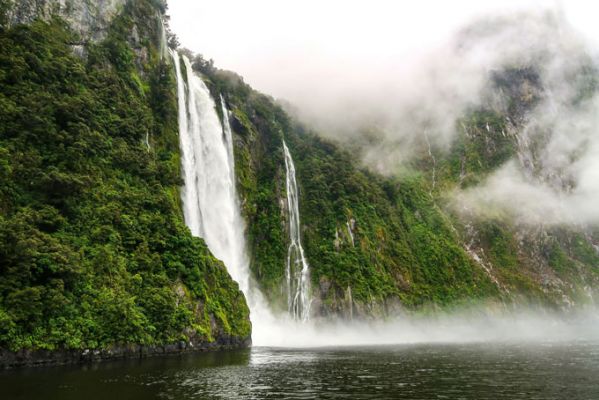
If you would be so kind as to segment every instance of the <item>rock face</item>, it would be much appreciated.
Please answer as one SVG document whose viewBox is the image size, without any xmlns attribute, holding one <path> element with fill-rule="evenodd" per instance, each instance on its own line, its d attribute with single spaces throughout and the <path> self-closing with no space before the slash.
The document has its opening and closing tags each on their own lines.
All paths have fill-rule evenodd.
<svg viewBox="0 0 599 400">
<path fill-rule="evenodd" d="M 251 346 L 251 339 L 227 336 L 218 337 L 214 342 L 205 342 L 200 340 L 187 342 L 183 341 L 170 344 L 152 346 L 131 344 L 127 345 L 115 345 L 105 349 L 81 350 L 22 350 L 14 352 L 0 348 L 0 370 L 21 367 L 30 367 L 79 364 L 102 361 L 122 359 L 130 359 L 198 352 L 233 349 Z"/>
<path fill-rule="evenodd" d="M 29 23 L 37 18 L 48 19 L 54 16 L 58 16 L 66 20 L 73 31 L 80 33 L 82 41 L 97 41 L 104 38 L 108 26 L 113 17 L 116 16 L 128 0 L 13 0 L 12 4 L 9 4 L 8 17 L 8 22 L 9 26 L 23 23 Z"/>
</svg>

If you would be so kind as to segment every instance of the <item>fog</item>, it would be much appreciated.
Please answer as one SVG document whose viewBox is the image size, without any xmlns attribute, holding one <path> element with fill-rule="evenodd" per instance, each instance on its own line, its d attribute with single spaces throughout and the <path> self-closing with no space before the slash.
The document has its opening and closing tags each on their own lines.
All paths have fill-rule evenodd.
<svg viewBox="0 0 599 400">
<path fill-rule="evenodd" d="M 401 316 L 388 321 L 366 322 L 317 322 L 299 323 L 280 317 L 270 325 L 261 324 L 263 329 L 253 329 L 253 346 L 286 347 L 300 347 L 304 348 L 334 346 L 376 345 L 434 343 L 524 342 L 596 341 L 599 336 L 599 313 L 595 311 L 571 311 L 567 315 L 535 310 L 513 312 L 502 314 L 490 314 L 482 310 L 471 310 L 433 316 Z"/>
<path fill-rule="evenodd" d="M 461 208 L 480 214 L 501 212 L 517 219 L 522 223 L 539 224 L 595 224 L 599 222 L 599 211 L 596 206 L 599 195 L 599 98 L 596 87 L 597 68 L 596 47 L 585 42 L 581 36 L 560 13 L 552 13 L 546 18 L 535 19 L 531 14 L 522 14 L 528 25 L 511 23 L 503 26 L 503 32 L 509 32 L 511 46 L 501 46 L 501 42 L 497 43 L 496 66 L 533 65 L 540 73 L 540 90 L 533 95 L 539 95 L 540 100 L 513 129 L 517 144 L 517 156 L 494 173 L 482 184 L 465 192 L 456 194 L 456 203 Z"/>
<path fill-rule="evenodd" d="M 595 20 L 599 6 L 583 1 L 520 1 L 482 2 L 467 0 L 445 2 L 428 0 L 419 3 L 376 0 L 287 1 L 265 0 L 250 2 L 228 0 L 204 2 L 170 0 L 171 28 L 180 38 L 182 45 L 215 60 L 217 66 L 236 71 L 257 89 L 290 103 L 298 118 L 314 127 L 319 134 L 349 144 L 367 166 L 386 174 L 397 174 L 424 141 L 441 153 L 448 148 L 458 133 L 457 120 L 479 106 L 503 111 L 507 101 L 491 87 L 489 77 L 493 72 L 512 67 L 535 66 L 541 82 L 540 101 L 517 126 L 518 156 L 508 162 L 477 187 L 454 193 L 453 200 L 458 209 L 474 214 L 498 213 L 532 224 L 586 224 L 599 222 L 599 207 L 594 206 L 599 196 L 599 100 L 595 95 L 577 102 L 581 84 L 581 65 L 593 65 L 598 46 L 599 30 Z"/>
</svg>

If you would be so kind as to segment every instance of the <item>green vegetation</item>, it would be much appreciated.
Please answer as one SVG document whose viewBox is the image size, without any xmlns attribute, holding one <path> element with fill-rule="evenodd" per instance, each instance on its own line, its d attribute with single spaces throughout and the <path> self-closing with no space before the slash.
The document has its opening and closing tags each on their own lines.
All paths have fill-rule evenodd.
<svg viewBox="0 0 599 400">
<path fill-rule="evenodd" d="M 452 229 L 451 223 L 437 207 L 428 192 L 429 184 L 420 174 L 404 175 L 395 179 L 386 179 L 358 168 L 351 154 L 342 151 L 310 135 L 293 135 L 290 139 L 295 156 L 303 197 L 301 208 L 305 231 L 305 246 L 317 279 L 329 281 L 334 285 L 327 295 L 330 302 L 342 295 L 343 290 L 350 286 L 355 300 L 364 304 L 385 302 L 390 296 L 398 296 L 403 305 L 410 308 L 431 303 L 440 306 L 451 306 L 498 294 L 496 288 L 466 254 Z M 355 226 L 353 230 L 354 242 L 353 246 L 347 225 L 353 222 Z M 336 231 L 341 243 L 335 244 Z"/>
<path fill-rule="evenodd" d="M 232 125 L 236 134 L 235 149 L 238 183 L 248 227 L 248 233 L 252 257 L 252 269 L 258 281 L 273 303 L 283 309 L 286 305 L 284 278 L 288 242 L 285 179 L 282 139 L 286 140 L 294 158 L 301 192 L 300 201 L 304 245 L 311 268 L 314 291 L 322 305 L 320 313 L 346 313 L 345 296 L 350 287 L 354 303 L 371 309 L 365 313 L 385 315 L 388 308 L 399 302 L 408 309 L 426 305 L 451 306 L 472 302 L 485 297 L 500 297 L 497 288 L 467 254 L 460 243 L 449 220 L 429 195 L 429 182 L 418 172 L 395 179 L 384 178 L 359 167 L 356 159 L 339 147 L 319 138 L 294 121 L 271 99 L 254 91 L 233 73 L 208 68 L 202 59 L 193 65 L 205 75 L 215 96 L 223 92 L 232 113 Z M 352 224 L 353 246 L 347 224 Z"/>
<path fill-rule="evenodd" d="M 159 58 L 156 2 L 143 0 L 129 3 L 122 15 L 116 18 L 105 42 L 86 45 L 84 58 L 76 57 L 70 45 L 78 40 L 59 19 L 0 30 L 0 251 L 0 347 L 14 349 L 102 348 L 116 343 L 161 344 L 182 340 L 213 341 L 225 336 L 247 338 L 250 332 L 249 313 L 243 296 L 221 262 L 212 257 L 203 241 L 192 237 L 182 219 L 178 189 L 181 183 L 179 165 L 175 84 L 172 66 Z M 139 42 L 130 37 L 134 28 L 139 34 Z"/>
<path fill-rule="evenodd" d="M 114 21 L 104 42 L 85 44 L 82 54 L 75 55 L 73 45 L 80 41 L 59 18 L 6 29 L 2 16 L 8 2 L 0 0 L 0 281 L 0 348 L 21 349 L 100 348 L 123 343 L 160 344 L 194 340 L 209 342 L 226 337 L 247 338 L 251 331 L 245 299 L 221 262 L 212 257 L 203 240 L 192 237 L 183 220 L 179 192 L 181 182 L 174 70 L 167 60 L 160 59 L 157 15 L 166 9 L 163 0 L 131 1 Z M 286 308 L 285 280 L 288 234 L 283 138 L 288 145 L 296 164 L 304 248 L 311 267 L 315 311 L 323 315 L 387 316 L 400 310 L 446 309 L 488 301 L 560 305 L 564 296 L 584 303 L 586 287 L 599 284 L 599 256 L 589 237 L 597 243 L 598 232 L 582 232 L 559 227 L 534 230 L 502 215 L 483 219 L 458 214 L 451 206 L 451 191 L 478 184 L 515 155 L 518 146 L 513 132 L 527 111 L 540 99 L 539 77 L 532 68 L 510 69 L 491 77 L 506 96 L 506 112 L 482 108 L 471 110 L 457 122 L 458 136 L 448 149 L 432 148 L 433 160 L 423 137 L 422 150 L 415 146 L 415 159 L 394 177 L 383 177 L 360 166 L 360 157 L 320 137 L 287 115 L 274 100 L 251 89 L 237 74 L 216 69 L 212 60 L 193 57 L 194 68 L 203 74 L 215 98 L 223 95 L 232 114 L 236 168 L 254 276 L 274 306 Z M 579 85 L 590 92 L 597 86 L 594 69 L 581 76 Z M 572 100 L 581 101 L 591 96 L 587 91 Z"/>
<path fill-rule="evenodd" d="M 254 91 L 236 74 L 215 69 L 212 63 L 197 57 L 194 67 L 205 76 L 216 97 L 223 93 L 233 113 L 238 184 L 247 221 L 252 255 L 252 270 L 270 300 L 280 308 L 285 308 L 285 267 L 288 243 L 285 180 L 282 139 L 286 140 L 295 161 L 299 186 L 304 247 L 311 267 L 313 292 L 319 313 L 348 315 L 350 289 L 354 308 L 363 315 L 387 315 L 399 306 L 405 309 L 441 308 L 491 301 L 558 305 L 562 300 L 560 289 L 546 285 L 559 279 L 574 283 L 574 292 L 579 292 L 584 283 L 567 272 L 563 265 L 584 266 L 576 273 L 585 275 L 597 254 L 587 240 L 580 241 L 582 248 L 577 255 L 557 228 L 551 235 L 556 250 L 552 252 L 531 232 L 524 233 L 532 242 L 525 245 L 519 242 L 522 227 L 501 215 L 485 220 L 473 220 L 455 213 L 451 206 L 449 193 L 458 188 L 466 188 L 481 182 L 494 171 L 516 155 L 517 145 L 513 124 L 539 101 L 539 76 L 532 68 L 510 69 L 492 76 L 493 84 L 507 94 L 507 115 L 495 110 L 482 108 L 471 110 L 455 124 L 459 135 L 448 150 L 432 149 L 436 160 L 436 183 L 432 185 L 431 160 L 424 142 L 420 154 L 395 177 L 384 178 L 359 166 L 359 158 L 337 145 L 321 139 L 293 120 L 271 99 Z M 468 254 L 469 247 L 477 252 L 480 262 Z"/>
</svg>

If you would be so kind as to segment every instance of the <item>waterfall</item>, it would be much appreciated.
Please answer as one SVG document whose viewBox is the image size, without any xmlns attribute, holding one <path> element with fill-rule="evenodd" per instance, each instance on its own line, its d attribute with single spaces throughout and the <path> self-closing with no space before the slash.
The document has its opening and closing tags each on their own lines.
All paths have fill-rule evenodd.
<svg viewBox="0 0 599 400">
<path fill-rule="evenodd" d="M 217 113 L 217 106 L 203 80 L 193 72 L 190 61 L 186 57 L 182 57 L 186 73 L 186 81 L 183 77 L 179 54 L 175 51 L 171 51 L 177 78 L 179 134 L 184 185 L 181 190 L 185 222 L 193 235 L 203 238 L 213 255 L 222 261 L 233 279 L 238 283 L 246 298 L 250 309 L 253 328 L 253 341 L 261 343 L 268 343 L 272 326 L 276 323 L 261 293 L 251 282 L 250 277 L 249 258 L 246 251 L 245 226 L 241 213 L 235 178 L 232 131 L 229 122 L 229 112 L 221 96 L 220 103 L 223 114 L 222 124 Z"/>
<path fill-rule="evenodd" d="M 310 279 L 309 266 L 306 260 L 301 242 L 299 205 L 298 203 L 299 199 L 295 173 L 295 167 L 289 150 L 284 141 L 283 143 L 286 172 L 286 185 L 289 221 L 289 226 L 290 244 L 288 250 L 288 254 L 286 268 L 287 290 L 288 298 L 288 308 L 290 313 L 295 320 L 307 321 L 309 318 L 311 301 L 310 296 Z"/>
<path fill-rule="evenodd" d="M 220 101 L 223 118 L 223 124 L 224 138 L 226 146 L 228 159 L 231 166 L 230 171 L 230 176 L 231 182 L 235 182 L 234 156 L 233 145 L 233 137 L 231 128 L 230 123 L 230 117 L 229 112 L 225 104 L 224 99 L 221 94 Z M 233 187 L 234 192 L 236 190 L 235 185 Z M 235 192 L 235 196 L 237 199 L 237 195 Z"/>
<path fill-rule="evenodd" d="M 149 140 L 149 131 L 146 131 L 146 133 L 144 139 L 144 143 L 148 152 L 150 152 L 151 148 L 151 146 Z"/>
<path fill-rule="evenodd" d="M 170 49 L 169 50 L 167 41 L 168 43 L 166 32 L 166 30 L 162 16 L 159 16 L 159 20 L 160 24 L 159 28 L 160 32 L 160 48 L 159 46 L 161 60 L 168 60 L 169 53 Z"/>
<path fill-rule="evenodd" d="M 431 187 L 429 191 L 429 195 L 433 198 L 433 193 L 435 189 L 436 183 L 436 159 L 433 153 L 431 148 L 431 144 L 429 140 L 428 133 L 427 129 L 424 130 L 424 135 L 428 148 L 428 152 L 429 156 L 431 159 L 433 164 L 432 169 L 432 182 Z"/>
<path fill-rule="evenodd" d="M 245 239 L 245 226 L 236 189 L 233 136 L 229 120 L 230 113 L 222 96 L 219 101 L 223 116 L 222 123 L 217 113 L 217 105 L 202 79 L 193 73 L 190 61 L 171 49 L 177 81 L 179 134 L 182 170 L 184 182 L 181 192 L 185 222 L 194 236 L 202 237 L 213 255 L 223 261 L 233 279 L 238 283 L 247 300 L 252 324 L 252 342 L 256 345 L 283 345 L 291 340 L 302 340 L 307 332 L 298 329 L 295 321 L 308 319 L 310 307 L 309 293 L 310 287 L 309 271 L 300 239 L 300 227 L 297 188 L 293 161 L 285 144 L 285 162 L 287 173 L 287 190 L 290 215 L 290 230 L 291 244 L 289 248 L 287 264 L 287 280 L 289 292 L 290 315 L 274 317 L 261 292 L 252 281 Z M 302 324 L 306 330 L 309 325 Z"/>
<path fill-rule="evenodd" d="M 231 154 L 230 131 L 225 130 L 216 111 L 216 105 L 204 81 L 193 72 L 189 59 L 182 57 L 185 65 L 187 86 L 182 78 L 179 57 L 174 57 L 177 71 L 180 137 L 184 183 L 182 194 L 185 220 L 193 235 L 202 237 L 213 254 L 225 263 L 230 274 L 237 281 L 244 293 L 249 292 L 249 271 L 244 234 L 244 223 L 240 213 L 234 178 L 234 161 Z"/>
<path fill-rule="evenodd" d="M 351 243 L 352 247 L 356 246 L 355 245 L 354 234 L 353 236 L 352 228 L 349 221 L 347 222 L 346 223 L 347 230 Z"/>
</svg>

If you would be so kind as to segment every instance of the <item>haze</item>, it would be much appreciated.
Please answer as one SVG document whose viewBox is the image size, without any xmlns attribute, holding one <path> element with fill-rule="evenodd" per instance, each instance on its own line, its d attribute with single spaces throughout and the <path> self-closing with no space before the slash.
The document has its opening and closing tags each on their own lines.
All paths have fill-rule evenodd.
<svg viewBox="0 0 599 400">
<path fill-rule="evenodd" d="M 420 54 L 440 44 L 456 29 L 481 15 L 503 13 L 526 9 L 563 8 L 569 20 L 591 40 L 599 37 L 599 29 L 595 17 L 599 8 L 597 4 L 582 0 L 568 1 L 561 4 L 556 1 L 528 1 L 516 0 L 494 1 L 459 0 L 450 2 L 430 0 L 411 2 L 384 0 L 284 0 L 259 0 L 255 1 L 233 0 L 170 0 L 171 29 L 179 36 L 182 45 L 215 60 L 217 66 L 238 72 L 255 88 L 273 96 L 286 99 L 300 106 L 307 106 L 310 98 L 323 98 L 333 101 L 357 88 L 362 89 L 362 82 L 383 85 Z"/>
<path fill-rule="evenodd" d="M 505 1 L 485 2 L 466 0 L 447 2 L 427 0 L 418 3 L 380 0 L 282 1 L 278 0 L 240 1 L 202 1 L 170 0 L 171 28 L 179 37 L 183 46 L 214 60 L 218 67 L 235 71 L 258 90 L 291 103 L 300 119 L 317 128 L 319 134 L 349 143 L 359 149 L 360 156 L 367 165 L 383 173 L 396 174 L 399 166 L 415 154 L 414 150 L 423 140 L 442 152 L 455 137 L 457 120 L 474 106 L 495 106 L 489 86 L 489 72 L 516 65 L 537 64 L 545 93 L 544 100 L 531 112 L 519 135 L 531 139 L 540 134 L 546 135 L 546 147 L 540 149 L 536 166 L 543 170 L 534 176 L 522 168 L 522 157 L 527 157 L 527 149 L 519 148 L 520 163 L 515 159 L 500 168 L 478 187 L 454 194 L 458 208 L 479 214 L 500 209 L 527 223 L 583 224 L 599 222 L 596 200 L 599 193 L 597 173 L 599 166 L 599 98 L 595 95 L 584 103 L 571 103 L 579 81 L 580 68 L 599 53 L 599 28 L 595 20 L 599 6 L 585 1 Z M 572 182 L 571 188 L 564 192 L 565 182 Z M 519 199 L 518 207 L 514 209 L 514 197 Z"/>
</svg>

